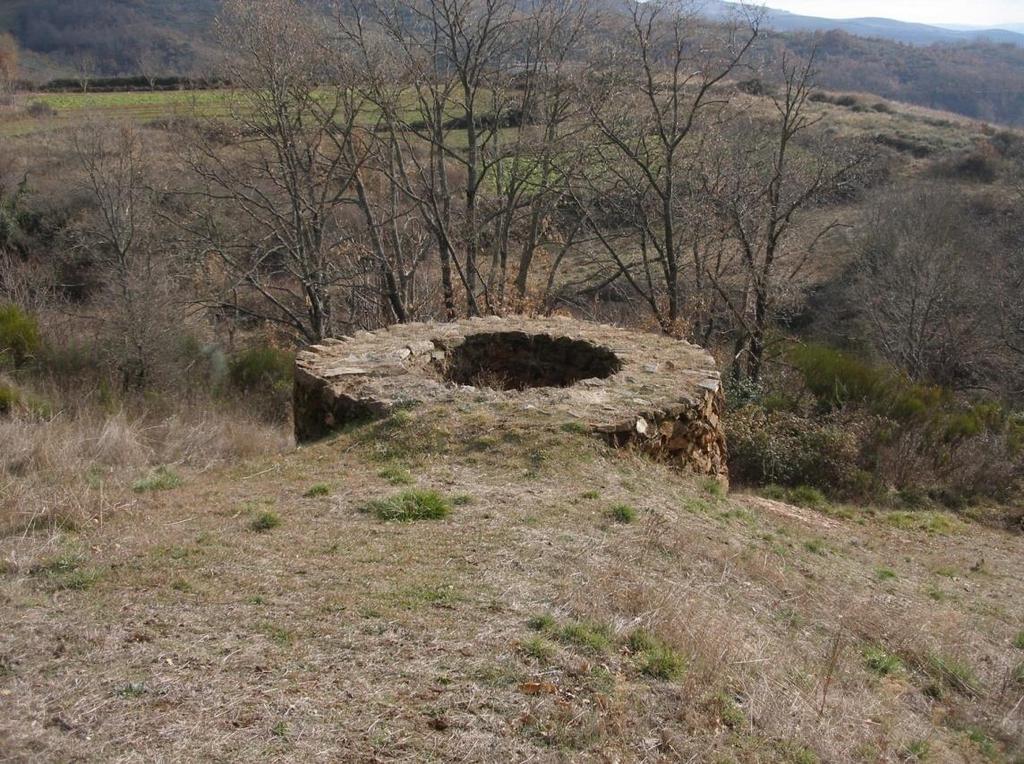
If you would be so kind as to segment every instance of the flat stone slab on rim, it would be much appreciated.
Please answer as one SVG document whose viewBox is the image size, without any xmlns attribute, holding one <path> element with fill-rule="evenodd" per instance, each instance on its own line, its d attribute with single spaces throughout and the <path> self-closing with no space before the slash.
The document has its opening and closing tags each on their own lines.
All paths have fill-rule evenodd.
<svg viewBox="0 0 1024 764">
<path fill-rule="evenodd" d="M 657 458 L 687 465 L 696 471 L 726 479 L 725 446 L 720 419 L 723 404 L 720 377 L 710 353 L 689 343 L 658 335 L 565 318 L 492 317 L 445 323 L 400 324 L 375 332 L 358 332 L 354 337 L 325 341 L 301 353 L 296 361 L 295 428 L 298 442 L 320 438 L 352 421 L 386 416 L 397 407 L 426 403 L 507 401 L 548 413 L 560 423 L 576 422 L 619 447 L 636 446 Z M 516 333 L 554 339 L 578 340 L 614 352 L 621 367 L 609 377 L 584 379 L 565 387 L 533 387 L 521 390 L 505 390 L 451 383 L 445 379 L 445 369 L 452 352 L 473 335 Z"/>
</svg>

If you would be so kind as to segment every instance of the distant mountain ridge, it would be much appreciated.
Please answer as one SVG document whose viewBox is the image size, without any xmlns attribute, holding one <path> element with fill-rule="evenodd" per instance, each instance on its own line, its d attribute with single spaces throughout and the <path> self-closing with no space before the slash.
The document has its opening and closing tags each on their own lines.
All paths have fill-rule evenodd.
<svg viewBox="0 0 1024 764">
<path fill-rule="evenodd" d="M 885 18 L 865 18 L 833 19 L 796 14 L 768 7 L 764 9 L 763 27 L 780 32 L 826 32 L 836 30 L 857 36 L 884 39 L 915 45 L 946 44 L 981 42 L 1006 43 L 1024 47 L 1024 24 L 1016 25 L 1017 29 L 957 28 L 899 21 Z M 706 0 L 702 4 L 702 10 L 709 18 L 722 18 L 736 14 L 741 7 L 738 3 L 721 0 Z"/>
</svg>

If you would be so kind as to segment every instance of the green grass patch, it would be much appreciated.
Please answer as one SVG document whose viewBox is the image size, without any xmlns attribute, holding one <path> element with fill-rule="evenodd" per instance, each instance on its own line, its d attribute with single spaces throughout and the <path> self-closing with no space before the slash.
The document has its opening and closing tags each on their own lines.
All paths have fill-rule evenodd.
<svg viewBox="0 0 1024 764">
<path fill-rule="evenodd" d="M 560 427 L 563 432 L 574 434 L 590 434 L 590 429 L 583 423 L 574 421 L 565 423 Z"/>
<path fill-rule="evenodd" d="M 392 485 L 409 485 L 413 483 L 413 478 L 409 470 L 397 465 L 390 465 L 383 468 L 377 472 L 377 476 L 387 481 Z"/>
<path fill-rule="evenodd" d="M 1016 634 L 1012 641 L 1013 647 L 1020 650 L 1024 650 L 1024 630 Z"/>
<path fill-rule="evenodd" d="M 553 616 L 546 614 L 540 614 L 530 618 L 527 623 L 528 627 L 535 631 L 552 631 L 556 625 L 556 621 Z"/>
<path fill-rule="evenodd" d="M 907 743 L 901 752 L 905 761 L 922 761 L 926 760 L 930 751 L 929 743 L 925 740 L 914 740 Z"/>
<path fill-rule="evenodd" d="M 389 498 L 370 502 L 362 507 L 361 511 L 373 515 L 379 519 L 386 521 L 409 522 L 423 520 L 436 520 L 446 518 L 451 513 L 451 505 L 449 501 L 434 491 L 407 491 Z"/>
<path fill-rule="evenodd" d="M 994 740 L 981 729 L 975 727 L 971 727 L 966 730 L 968 739 L 976 746 L 978 750 L 986 759 L 993 760 L 997 758 L 998 754 L 998 748 Z"/>
<path fill-rule="evenodd" d="M 580 495 L 582 499 L 589 500 L 595 500 L 600 498 L 600 493 L 595 490 L 589 490 L 584 492 Z"/>
<path fill-rule="evenodd" d="M 875 570 L 875 579 L 879 581 L 889 581 L 897 578 L 897 574 L 891 569 L 882 567 Z"/>
<path fill-rule="evenodd" d="M 707 478 L 703 483 L 704 491 L 709 495 L 716 499 L 721 499 L 725 498 L 727 491 L 724 485 L 718 480 Z"/>
<path fill-rule="evenodd" d="M 810 539 L 804 542 L 803 546 L 805 550 L 813 554 L 820 555 L 825 555 L 827 550 L 825 543 L 820 539 Z"/>
<path fill-rule="evenodd" d="M 279 646 L 289 646 L 293 644 L 295 640 L 295 635 L 291 630 L 277 625 L 268 623 L 261 626 L 260 630 L 266 637 Z"/>
<path fill-rule="evenodd" d="M 642 674 L 656 679 L 667 680 L 677 679 L 685 673 L 686 667 L 686 661 L 684 657 L 645 630 L 639 629 L 631 633 L 627 641 L 627 646 L 636 657 L 636 666 Z"/>
<path fill-rule="evenodd" d="M 425 415 L 414 417 L 407 409 L 399 409 L 386 419 L 355 428 L 355 440 L 365 446 L 364 453 L 368 454 L 370 459 L 379 463 L 397 462 L 412 463 L 427 456 L 447 452 L 452 438 L 450 432 L 431 423 Z"/>
<path fill-rule="evenodd" d="M 610 508 L 609 515 L 611 519 L 618 523 L 625 524 L 634 523 L 638 516 L 637 510 L 628 504 L 617 504 Z"/>
<path fill-rule="evenodd" d="M 680 654 L 664 646 L 660 646 L 639 655 L 638 666 L 642 674 L 661 680 L 675 680 L 682 676 L 686 669 L 686 661 Z"/>
<path fill-rule="evenodd" d="M 303 495 L 304 497 L 309 498 L 325 497 L 330 495 L 330 487 L 325 484 L 322 483 L 311 486 Z"/>
<path fill-rule="evenodd" d="M 957 658 L 936 653 L 930 653 L 925 657 L 924 670 L 938 687 L 934 687 L 941 696 L 941 688 L 945 687 L 970 697 L 975 697 L 981 694 L 982 684 L 968 664 Z"/>
<path fill-rule="evenodd" d="M 144 683 L 140 682 L 130 682 L 117 689 L 115 694 L 119 697 L 126 699 L 134 699 L 144 696 L 148 691 Z"/>
<path fill-rule="evenodd" d="M 274 529 L 280 526 L 282 522 L 280 517 L 277 513 L 268 510 L 259 513 L 254 517 L 249 526 L 252 531 L 259 533 L 264 533 Z"/>
<path fill-rule="evenodd" d="M 878 646 L 869 646 L 864 648 L 863 655 L 865 664 L 868 669 L 879 676 L 888 676 L 901 673 L 904 668 L 903 663 L 899 657 L 889 652 Z"/>
<path fill-rule="evenodd" d="M 85 558 L 77 553 L 69 551 L 36 568 L 33 572 L 43 577 L 51 590 L 59 590 L 82 591 L 92 588 L 103 576 L 99 569 L 84 567 Z"/>
<path fill-rule="evenodd" d="M 886 513 L 884 517 L 886 524 L 901 530 L 919 531 L 937 535 L 950 535 L 961 529 L 962 523 L 950 515 L 939 512 L 927 511 L 896 511 Z"/>
<path fill-rule="evenodd" d="M 607 651 L 612 644 L 612 636 L 611 631 L 606 625 L 580 621 L 575 621 L 567 624 L 557 631 L 557 637 L 561 642 L 578 647 L 590 652 L 599 653 Z"/>
<path fill-rule="evenodd" d="M 539 636 L 535 636 L 526 640 L 522 645 L 522 652 L 526 655 L 537 660 L 542 663 L 546 664 L 551 662 L 556 652 L 556 646 L 548 640 Z"/>
<path fill-rule="evenodd" d="M 176 472 L 169 467 L 165 466 L 160 466 L 150 472 L 147 476 L 136 481 L 132 485 L 132 490 L 137 493 L 171 490 L 182 486 L 182 479 Z"/>
<path fill-rule="evenodd" d="M 403 609 L 414 610 L 426 607 L 451 607 L 455 604 L 465 599 L 452 584 L 437 584 L 435 585 L 417 585 L 398 589 L 392 595 L 394 602 Z"/>
</svg>

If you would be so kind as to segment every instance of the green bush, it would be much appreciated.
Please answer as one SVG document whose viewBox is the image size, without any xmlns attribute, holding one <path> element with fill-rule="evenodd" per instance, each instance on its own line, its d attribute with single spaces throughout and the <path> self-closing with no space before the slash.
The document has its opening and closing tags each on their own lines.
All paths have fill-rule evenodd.
<svg viewBox="0 0 1024 764">
<path fill-rule="evenodd" d="M 0 383 L 0 414 L 6 414 L 11 412 L 21 401 L 21 395 L 19 390 L 15 387 L 11 385 Z"/>
<path fill-rule="evenodd" d="M 278 421 L 287 416 L 293 383 L 294 355 L 290 352 L 267 346 L 248 349 L 235 355 L 228 362 L 227 377 L 230 388 L 245 396 L 248 403 L 268 420 Z"/>
<path fill-rule="evenodd" d="M 284 389 L 290 389 L 293 378 L 294 355 L 271 346 L 248 349 L 237 354 L 229 362 L 229 379 L 233 387 L 244 392 L 274 392 Z"/>
<path fill-rule="evenodd" d="M 806 387 L 815 397 L 824 410 L 839 409 L 851 404 L 863 406 L 873 413 L 899 420 L 907 420 L 937 409 L 950 401 L 948 393 L 938 388 L 912 384 L 893 370 L 868 364 L 844 352 L 820 344 L 806 344 L 793 347 L 786 357 L 801 374 Z"/>
<path fill-rule="evenodd" d="M 870 480 L 861 469 L 859 461 L 860 444 L 856 428 L 827 418 L 818 420 L 782 411 L 768 412 L 755 405 L 728 414 L 726 423 L 729 446 L 731 479 L 741 485 L 778 485 L 792 488 L 803 486 L 834 496 L 862 495 L 870 490 Z"/>
<path fill-rule="evenodd" d="M 0 305 L 0 361 L 10 357 L 15 367 L 20 367 L 38 350 L 41 344 L 37 320 L 15 305 L 11 304 Z"/>
</svg>

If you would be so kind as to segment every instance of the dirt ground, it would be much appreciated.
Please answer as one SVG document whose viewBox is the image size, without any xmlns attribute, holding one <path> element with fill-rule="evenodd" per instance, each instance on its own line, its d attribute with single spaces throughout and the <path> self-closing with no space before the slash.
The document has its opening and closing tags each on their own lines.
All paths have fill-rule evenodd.
<svg viewBox="0 0 1024 764">
<path fill-rule="evenodd" d="M 290 453 L 204 473 L 183 473 L 183 485 L 132 494 L 121 511 L 76 531 L 27 533 L 0 539 L 0 759 L 7 761 L 791 761 L 1014 761 L 1024 750 L 1024 538 L 951 515 L 828 507 L 820 512 L 742 494 L 723 495 L 716 485 L 608 448 L 537 411 L 507 408 L 419 409 Z M 453 505 L 446 519 L 388 523 L 363 510 L 368 503 L 414 489 L 433 489 Z"/>
</svg>

